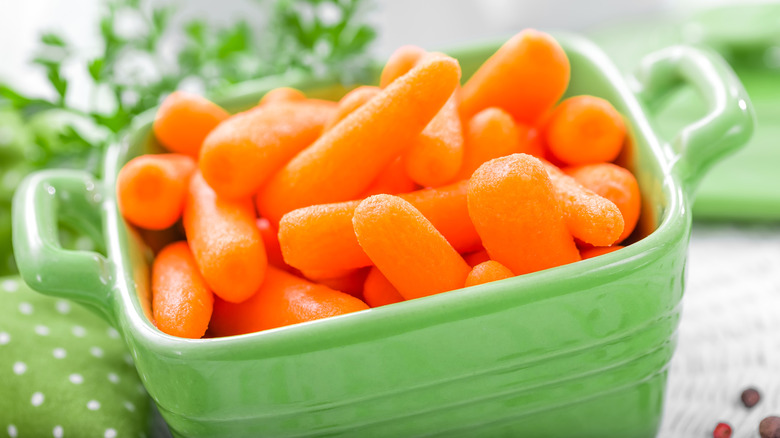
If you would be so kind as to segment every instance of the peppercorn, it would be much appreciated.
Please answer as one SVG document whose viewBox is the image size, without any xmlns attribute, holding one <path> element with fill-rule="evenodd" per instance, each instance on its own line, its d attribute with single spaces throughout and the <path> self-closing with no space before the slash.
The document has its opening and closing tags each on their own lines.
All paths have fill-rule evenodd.
<svg viewBox="0 0 780 438">
<path fill-rule="evenodd" d="M 754 388 L 748 388 L 743 391 L 741 395 L 741 400 L 745 407 L 751 408 L 757 404 L 760 400 L 760 393 Z"/>
<path fill-rule="evenodd" d="M 760 423 L 759 427 L 759 431 L 761 438 L 780 438 L 780 417 L 774 416 L 770 416 L 763 419 Z"/>
<path fill-rule="evenodd" d="M 732 435 L 732 430 L 731 426 L 727 423 L 722 422 L 717 424 L 713 432 L 713 438 L 730 438 Z"/>
</svg>

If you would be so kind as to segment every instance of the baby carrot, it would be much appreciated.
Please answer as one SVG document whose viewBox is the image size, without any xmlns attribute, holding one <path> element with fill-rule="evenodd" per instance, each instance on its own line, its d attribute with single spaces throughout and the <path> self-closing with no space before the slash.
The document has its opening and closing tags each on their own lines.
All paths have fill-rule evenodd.
<svg viewBox="0 0 780 438">
<path fill-rule="evenodd" d="M 533 126 L 541 116 L 559 100 L 568 86 L 570 74 L 570 65 L 565 53 L 559 44 L 548 34 L 531 29 L 526 29 L 513 37 L 508 41 L 479 68 L 463 87 L 461 97 L 461 114 L 466 120 L 485 108 L 496 106 L 503 109 L 513 116 L 517 122 Z"/>
<path fill-rule="evenodd" d="M 258 104 L 259 105 L 273 104 L 281 102 L 298 102 L 306 100 L 306 96 L 299 90 L 289 87 L 280 87 L 269 91 L 262 97 Z"/>
<path fill-rule="evenodd" d="M 350 201 L 341 203 L 315 205 L 294 210 L 284 215 L 279 225 L 279 242 L 286 263 L 302 271 L 319 270 L 347 270 L 371 265 L 371 261 L 359 246 L 352 225 L 352 218 L 359 201 Z"/>
<path fill-rule="evenodd" d="M 587 259 L 595 257 L 615 251 L 624 248 L 620 245 L 612 245 L 614 246 L 600 247 L 592 247 L 584 249 L 580 251 L 582 259 Z"/>
<path fill-rule="evenodd" d="M 275 173 L 299 152 L 311 144 L 321 133 L 324 125 L 334 113 L 330 104 L 323 104 L 318 101 L 307 101 L 303 102 L 280 102 L 270 105 L 257 107 L 229 118 L 210 133 L 203 143 L 199 165 L 204 178 L 219 195 L 228 198 L 237 199 L 251 196 Z"/>
<path fill-rule="evenodd" d="M 371 267 L 363 287 L 363 296 L 364 300 L 369 306 L 373 308 L 404 301 L 404 298 L 399 294 L 397 290 L 387 279 L 376 266 Z"/>
<path fill-rule="evenodd" d="M 266 254 L 268 263 L 281 269 L 288 270 L 293 269 L 284 262 L 278 238 L 278 233 L 274 226 L 265 218 L 257 218 L 256 224 L 261 236 Z"/>
<path fill-rule="evenodd" d="M 120 171 L 117 178 L 117 198 L 118 206 L 124 218 L 129 222 L 139 227 L 152 230 L 160 230 L 168 228 L 178 221 L 181 216 L 186 196 L 189 179 L 196 167 L 194 160 L 187 155 L 175 154 L 160 154 L 158 155 L 143 155 L 130 160 Z"/>
<path fill-rule="evenodd" d="M 462 287 L 469 272 L 470 268 L 459 254 L 422 214 L 408 202 L 396 196 L 390 195 L 374 195 L 362 201 L 356 209 L 352 220 L 356 236 L 360 245 L 375 265 L 405 299 L 412 299 L 444 292 Z"/>
<path fill-rule="evenodd" d="M 457 177 L 459 179 L 468 179 L 476 169 L 486 161 L 515 153 L 521 152 L 520 135 L 516 124 L 510 115 L 498 107 L 492 107 L 481 111 L 468 121 L 465 131 L 465 142 L 463 163 Z"/>
<path fill-rule="evenodd" d="M 611 163 L 602 163 L 566 169 L 566 173 L 572 177 L 580 184 L 612 202 L 617 206 L 621 213 L 624 221 L 624 228 L 616 242 L 621 242 L 633 232 L 639 218 L 641 206 L 641 196 L 637 181 L 633 174 L 626 169 Z"/>
<path fill-rule="evenodd" d="M 381 90 L 380 88 L 373 86 L 361 86 L 352 90 L 343 97 L 339 102 L 335 112 L 325 126 L 325 130 L 330 129 L 337 124 L 347 116 L 363 105 L 377 95 Z"/>
<path fill-rule="evenodd" d="M 513 277 L 514 275 L 510 270 L 498 262 L 492 260 L 488 260 L 473 267 L 468 276 L 465 282 L 465 287 L 468 287 L 504 279 Z"/>
<path fill-rule="evenodd" d="M 460 67 L 454 59 L 441 55 L 427 57 L 405 75 L 396 80 L 375 97 L 353 112 L 337 125 L 323 134 L 316 142 L 296 156 L 271 179 L 257 197 L 258 210 L 273 223 L 277 223 L 285 213 L 304 206 L 353 199 L 365 191 L 387 165 L 403 152 L 420 133 L 444 104 L 457 86 L 460 75 Z"/>
<path fill-rule="evenodd" d="M 430 187 L 437 187 L 452 181 L 461 165 L 463 158 L 463 131 L 458 110 L 457 92 L 453 94 L 420 135 L 404 156 L 406 171 L 413 181 L 423 186 Z M 416 46 L 409 45 L 400 47 L 391 55 L 382 72 L 380 79 L 380 87 L 384 88 L 396 79 L 409 71 L 422 59 L 428 55 L 426 51 Z"/>
<path fill-rule="evenodd" d="M 426 51 L 418 46 L 410 45 L 406 45 L 398 48 L 389 58 L 384 67 L 380 76 L 380 87 L 385 88 L 396 79 L 402 76 L 412 69 L 423 56 L 426 55 Z"/>
<path fill-rule="evenodd" d="M 188 155 L 197 158 L 204 139 L 219 123 L 228 118 L 229 114 L 222 108 L 201 96 L 181 91 L 176 91 L 165 97 L 158 110 L 153 125 L 153 130 L 157 139 L 170 151 Z"/>
<path fill-rule="evenodd" d="M 292 266 L 305 271 L 318 270 L 340 270 L 351 269 L 370 265 L 371 261 L 359 245 L 352 226 L 352 220 L 355 209 L 360 201 L 349 201 L 341 203 L 315 205 L 295 210 L 285 215 L 279 225 L 279 238 L 285 261 Z M 451 245 L 461 252 L 475 251 L 481 247 L 480 239 L 469 217 L 466 201 L 468 181 L 463 181 L 451 185 L 434 189 L 427 189 L 399 195 L 419 210 L 448 241 Z"/>
<path fill-rule="evenodd" d="M 469 186 L 468 180 L 464 180 L 449 185 L 433 189 L 426 189 L 399 195 L 403 199 L 409 202 L 424 215 L 458 252 L 476 251 L 482 247 L 480 238 L 470 218 L 466 200 Z"/>
<path fill-rule="evenodd" d="M 250 201 L 232 201 L 220 198 L 208 185 L 198 171 L 191 178 L 183 216 L 183 221 L 188 241 L 198 267 L 205 280 L 216 295 L 227 301 L 238 303 L 246 300 L 259 288 L 263 280 L 267 265 L 267 259 L 260 231 L 257 227 L 255 214 Z"/>
<path fill-rule="evenodd" d="M 569 165 L 582 165 L 613 161 L 619 155 L 625 138 L 626 130 L 622 117 L 610 103 L 603 99 L 588 95 L 572 97 L 563 101 L 552 113 L 545 129 L 546 141 L 550 151 L 556 158 Z"/>
<path fill-rule="evenodd" d="M 154 318 L 157 328 L 169 335 L 194 339 L 201 338 L 207 330 L 212 313 L 214 298 L 213 294 L 206 284 L 198 270 L 192 255 L 186 242 L 180 241 L 166 246 L 155 258 L 152 269 L 152 305 Z"/>
<path fill-rule="evenodd" d="M 553 184 L 556 196 L 562 207 L 567 227 L 573 236 L 589 244 L 597 246 L 606 246 L 615 243 L 623 233 L 624 227 L 624 220 L 621 212 L 615 204 L 609 200 L 584 187 L 573 178 L 567 175 L 557 167 L 547 162 L 542 161 Z"/>
<path fill-rule="evenodd" d="M 216 298 L 213 315 L 208 331 L 215 336 L 229 336 L 255 332 L 289 325 L 369 309 L 365 303 L 356 298 L 323 285 L 315 284 L 269 265 L 267 271 L 265 281 L 252 297 L 239 305 Z"/>
<path fill-rule="evenodd" d="M 457 105 L 456 93 L 453 94 L 425 128 L 406 152 L 404 158 L 407 173 L 414 182 L 426 187 L 437 187 L 453 181 L 463 162 L 464 146 L 463 132 Z"/>
<path fill-rule="evenodd" d="M 475 171 L 469 182 L 468 201 L 468 210 L 474 224 L 491 259 L 497 261 L 518 275 L 537 271 L 577 261 L 580 257 L 573 238 L 566 227 L 562 210 L 554 194 L 554 189 L 544 165 L 537 158 L 524 154 L 515 154 L 487 161 Z"/>
<path fill-rule="evenodd" d="M 325 276 L 309 273 L 312 277 L 306 276 L 314 282 L 348 294 L 357 298 L 362 298 L 363 286 L 369 271 L 368 267 L 348 271 L 336 276 L 329 275 Z"/>
<path fill-rule="evenodd" d="M 379 175 L 360 198 L 364 198 L 376 194 L 394 194 L 405 193 L 413 191 L 417 188 L 416 184 L 407 174 L 403 160 L 399 157 L 388 165 Z"/>
<path fill-rule="evenodd" d="M 486 250 L 482 249 L 481 250 L 463 255 L 464 259 L 472 268 L 479 264 L 491 260 Z"/>
<path fill-rule="evenodd" d="M 545 157 L 546 153 L 541 136 L 539 133 L 539 129 L 523 124 L 517 124 L 518 133 L 519 135 L 520 153 L 525 153 L 540 158 Z"/>
</svg>

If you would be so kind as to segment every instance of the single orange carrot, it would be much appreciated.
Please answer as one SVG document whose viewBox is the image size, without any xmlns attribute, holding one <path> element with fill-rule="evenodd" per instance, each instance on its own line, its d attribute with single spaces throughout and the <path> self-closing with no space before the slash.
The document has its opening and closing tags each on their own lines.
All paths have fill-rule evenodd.
<svg viewBox="0 0 780 438">
<path fill-rule="evenodd" d="M 407 173 L 412 180 L 424 187 L 438 187 L 453 181 L 462 165 L 464 152 L 464 140 L 463 131 L 459 114 L 456 93 L 454 93 L 416 139 L 404 156 L 404 161 Z"/>
<path fill-rule="evenodd" d="M 357 298 L 362 298 L 363 286 L 369 271 L 368 267 L 348 271 L 337 276 L 327 275 L 323 275 L 323 273 L 306 273 L 308 278 L 314 282 L 348 294 Z"/>
<path fill-rule="evenodd" d="M 197 159 L 203 141 L 209 133 L 220 123 L 230 116 L 226 111 L 212 102 L 200 96 L 182 91 L 176 91 L 165 97 L 158 110 L 153 125 L 153 130 L 157 139 L 170 151 L 188 155 Z"/>
<path fill-rule="evenodd" d="M 624 227 L 624 220 L 621 212 L 613 202 L 597 194 L 583 186 L 573 178 L 567 175 L 557 167 L 548 162 L 542 161 L 554 186 L 556 197 L 562 206 L 567 227 L 573 236 L 589 244 L 597 246 L 606 246 L 615 243 L 622 234 Z"/>
<path fill-rule="evenodd" d="M 403 152 L 420 133 L 444 104 L 457 86 L 460 75 L 460 67 L 454 59 L 442 55 L 427 57 L 405 75 L 395 81 L 374 98 L 353 112 L 337 125 L 323 134 L 316 142 L 296 156 L 271 179 L 257 197 L 258 209 L 263 217 L 277 223 L 285 213 L 301 207 L 317 204 L 350 200 L 364 192 L 387 165 Z"/>
<path fill-rule="evenodd" d="M 157 328 L 167 334 L 180 337 L 197 339 L 203 337 L 207 329 L 211 318 L 214 300 L 214 295 L 206 284 L 198 270 L 192 255 L 186 242 L 180 241 L 166 246 L 155 258 L 152 269 L 152 305 L 154 318 Z"/>
<path fill-rule="evenodd" d="M 514 277 L 514 274 L 507 268 L 498 262 L 492 260 L 488 260 L 473 267 L 468 276 L 465 282 L 465 287 L 468 287 L 504 279 Z"/>
<path fill-rule="evenodd" d="M 290 87 L 278 87 L 266 93 L 261 99 L 258 104 L 259 105 L 273 104 L 281 102 L 299 102 L 307 100 L 305 94 L 298 90 Z"/>
<path fill-rule="evenodd" d="M 547 124 L 545 132 L 546 141 L 550 151 L 556 158 L 569 165 L 581 165 L 612 161 L 617 158 L 622 148 L 626 133 L 626 128 L 622 117 L 608 101 L 592 96 L 574 96 L 565 100 L 554 110 Z"/>
<path fill-rule="evenodd" d="M 262 238 L 263 244 L 266 254 L 268 263 L 278 268 L 286 270 L 294 269 L 284 262 L 278 238 L 278 233 L 275 227 L 265 218 L 257 218 L 256 224 Z"/>
<path fill-rule="evenodd" d="M 580 250 L 580 253 L 583 260 L 599 256 L 605 254 L 610 253 L 623 248 L 623 246 L 619 245 L 612 245 L 614 246 L 602 247 L 592 247 Z"/>
<path fill-rule="evenodd" d="M 117 178 L 117 204 L 124 218 L 129 222 L 139 227 L 152 230 L 162 230 L 170 227 L 180 219 L 183 210 L 189 179 L 196 167 L 194 160 L 188 156 L 179 154 L 160 154 L 158 155 L 144 155 L 134 158 L 122 167 Z"/>
<path fill-rule="evenodd" d="M 497 261 L 518 275 L 537 271 L 577 261 L 580 257 L 573 238 L 566 227 L 561 207 L 556 198 L 553 185 L 543 164 L 536 158 L 526 154 L 515 154 L 486 162 L 476 170 L 470 179 L 468 197 L 468 210 L 474 224 L 491 259 Z"/>
<path fill-rule="evenodd" d="M 457 177 L 459 179 L 468 179 L 477 168 L 485 162 L 495 158 L 521 152 L 520 135 L 517 125 L 509 114 L 497 107 L 491 107 L 479 112 L 468 121 L 465 131 L 465 145 L 463 163 Z"/>
<path fill-rule="evenodd" d="M 231 303 L 217 298 L 215 303 L 209 331 L 213 336 L 229 336 L 255 332 L 329 317 L 369 309 L 365 303 L 356 298 L 323 285 L 315 284 L 269 265 L 264 283 L 250 299 L 240 304 Z"/>
<path fill-rule="evenodd" d="M 352 90 L 343 97 L 339 102 L 335 112 L 326 124 L 324 129 L 326 130 L 330 129 L 350 114 L 377 95 L 378 95 L 381 90 L 380 88 L 373 86 L 361 86 Z"/>
<path fill-rule="evenodd" d="M 538 129 L 524 124 L 517 124 L 517 128 L 519 136 L 520 152 L 532 155 L 538 158 L 544 158 L 547 154 L 541 136 Z"/>
<path fill-rule="evenodd" d="M 352 220 L 355 209 L 360 201 L 349 201 L 341 203 L 315 205 L 295 210 L 285 215 L 279 225 L 279 239 L 285 260 L 290 265 L 304 271 L 321 270 L 327 271 L 352 269 L 371 265 L 371 261 L 359 245 L 352 226 Z M 466 201 L 466 194 L 468 190 L 468 181 L 463 181 L 451 185 L 435 189 L 427 189 L 399 195 L 413 205 L 444 235 L 448 242 L 460 252 L 475 251 L 481 247 L 480 239 L 469 217 Z"/>
<path fill-rule="evenodd" d="M 286 263 L 303 271 L 342 271 L 371 265 L 371 261 L 359 245 L 352 226 L 352 218 L 359 201 L 350 201 L 341 203 L 315 205 L 294 210 L 284 215 L 279 225 L 279 242 Z"/>
<path fill-rule="evenodd" d="M 360 197 L 363 198 L 376 194 L 393 194 L 406 193 L 416 190 L 417 185 L 407 174 L 403 160 L 399 157 L 394 161 L 389 164 L 369 187 Z"/>
<path fill-rule="evenodd" d="M 272 105 L 262 106 L 233 116 L 221 124 L 210 133 L 203 143 L 199 165 L 204 178 L 220 196 L 236 199 L 252 196 L 268 179 L 297 154 L 317 139 L 321 133 L 324 125 L 333 114 L 332 106 L 315 101 L 303 102 L 279 102 Z"/>
<path fill-rule="evenodd" d="M 621 212 L 624 222 L 623 231 L 615 242 L 620 242 L 627 238 L 633 231 L 640 215 L 641 205 L 641 195 L 637 181 L 633 174 L 625 168 L 609 163 L 603 163 L 567 169 L 566 173 L 572 177 L 579 183 L 590 190 L 614 203 Z"/>
<path fill-rule="evenodd" d="M 396 288 L 405 299 L 412 299 L 444 292 L 462 287 L 469 272 L 470 268 L 460 255 L 422 213 L 407 201 L 392 195 L 374 195 L 362 201 L 356 209 L 352 220 L 356 236 L 360 245 L 375 265 Z"/>
<path fill-rule="evenodd" d="M 567 88 L 570 75 L 570 64 L 564 51 L 558 43 L 548 34 L 531 29 L 526 29 L 514 36 L 508 41 L 479 68 L 463 87 L 461 97 L 461 113 L 464 119 L 469 119 L 481 110 L 490 107 L 500 107 L 512 115 L 517 122 L 533 126 L 541 116 L 559 100 Z"/>
<path fill-rule="evenodd" d="M 463 255 L 464 259 L 472 268 L 479 264 L 490 260 L 490 256 L 488 254 L 486 250 L 482 249 L 477 251 L 466 254 Z"/>
<path fill-rule="evenodd" d="M 402 76 L 412 69 L 427 52 L 423 49 L 417 46 L 411 45 L 406 45 L 398 48 L 390 57 L 386 63 L 380 76 L 380 87 L 385 88 L 396 79 Z"/>
<path fill-rule="evenodd" d="M 257 227 L 255 214 L 250 200 L 240 201 L 232 201 L 220 198 L 208 185 L 198 171 L 191 179 L 183 216 L 183 221 L 188 241 L 199 269 L 207 283 L 216 295 L 227 301 L 238 303 L 246 300 L 261 286 L 268 262 L 261 234 Z"/>
<path fill-rule="evenodd" d="M 457 251 L 462 252 L 476 251 L 482 247 L 480 238 L 470 218 L 466 200 L 469 186 L 468 180 L 464 180 L 443 187 L 419 190 L 405 194 L 398 195 L 410 203 L 423 214 Z"/>
<path fill-rule="evenodd" d="M 371 267 L 363 287 L 363 296 L 364 300 L 369 306 L 373 308 L 404 301 L 404 299 L 393 285 L 387 279 L 377 267 Z"/>
<path fill-rule="evenodd" d="M 416 140 L 406 153 L 404 159 L 407 174 L 417 183 L 426 187 L 437 187 L 450 182 L 454 180 L 463 159 L 463 131 L 458 110 L 457 91 L 449 99 Z M 380 78 L 380 87 L 384 88 L 399 77 L 405 74 L 424 58 L 429 55 L 426 51 L 416 46 L 401 46 L 391 56 L 385 66 Z M 429 56 L 438 56 L 441 54 L 432 54 Z"/>
</svg>

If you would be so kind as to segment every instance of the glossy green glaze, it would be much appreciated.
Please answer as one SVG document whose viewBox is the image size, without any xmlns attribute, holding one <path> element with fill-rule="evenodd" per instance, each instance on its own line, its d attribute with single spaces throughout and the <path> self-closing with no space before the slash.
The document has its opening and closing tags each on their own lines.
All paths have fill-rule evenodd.
<svg viewBox="0 0 780 438">
<path fill-rule="evenodd" d="M 143 381 L 175 435 L 196 437 L 411 436 L 653 437 L 659 424 L 668 362 L 672 355 L 683 290 L 686 253 L 691 223 L 689 190 L 715 159 L 745 142 L 753 123 L 745 93 L 723 62 L 709 54 L 682 46 L 659 54 L 646 63 L 636 89 L 631 90 L 605 56 L 594 45 L 575 37 L 560 35 L 559 39 L 570 57 L 573 75 L 567 95 L 588 93 L 609 99 L 627 118 L 631 139 L 620 160 L 636 173 L 644 196 L 643 215 L 632 245 L 611 254 L 541 272 L 343 316 L 236 337 L 195 340 L 178 339 L 159 332 L 144 315 L 148 312 L 148 259 L 135 234 L 119 217 L 114 198 L 115 177 L 122 164 L 135 155 L 159 150 L 150 131 L 150 115 L 140 119 L 125 142 L 108 150 L 103 181 L 94 181 L 80 172 L 45 172 L 28 179 L 15 198 L 15 243 L 21 272 L 27 282 L 43 293 L 71 297 L 103 309 L 124 335 Z M 655 135 L 648 103 L 679 76 L 696 83 L 705 95 L 717 94 L 706 121 L 686 128 L 672 146 Z M 95 253 L 62 253 L 50 232 L 60 215 L 88 210 L 101 217 L 107 258 Z M 282 78 L 222 100 L 232 112 L 253 105 L 267 89 L 290 83 Z M 460 60 L 466 77 L 499 46 L 495 44 L 452 53 Z M 299 81 L 294 83 L 309 94 L 337 98 L 343 88 Z M 58 196 L 78 197 L 77 190 L 93 187 L 86 204 L 56 201 Z"/>
</svg>

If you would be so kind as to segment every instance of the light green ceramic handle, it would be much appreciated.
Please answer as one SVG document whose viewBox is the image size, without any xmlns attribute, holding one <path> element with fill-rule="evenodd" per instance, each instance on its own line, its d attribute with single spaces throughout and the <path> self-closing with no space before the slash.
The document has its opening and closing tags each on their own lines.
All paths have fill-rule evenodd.
<svg viewBox="0 0 780 438">
<path fill-rule="evenodd" d="M 648 55 L 643 60 L 635 76 L 638 83 L 638 97 L 645 105 L 650 119 L 665 97 L 683 85 L 692 85 L 707 103 L 708 111 L 706 116 L 682 129 L 671 142 L 675 155 L 673 170 L 688 189 L 693 191 L 711 166 L 720 159 L 747 143 L 753 131 L 755 118 L 747 93 L 729 65 L 718 55 L 713 52 L 688 46 L 673 46 Z"/>
<path fill-rule="evenodd" d="M 73 170 L 47 170 L 30 174 L 18 188 L 13 200 L 13 242 L 18 268 L 23 279 L 33 289 L 48 295 L 75 300 L 90 308 L 110 321 L 114 320 L 110 310 L 113 270 L 109 261 L 102 255 L 96 252 L 64 249 L 58 240 L 59 223 L 75 221 L 90 222 L 99 221 L 102 198 L 98 185 L 88 172 Z"/>
</svg>

